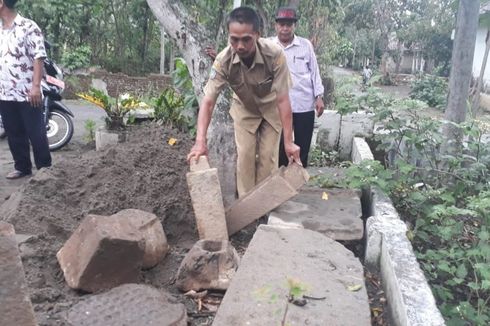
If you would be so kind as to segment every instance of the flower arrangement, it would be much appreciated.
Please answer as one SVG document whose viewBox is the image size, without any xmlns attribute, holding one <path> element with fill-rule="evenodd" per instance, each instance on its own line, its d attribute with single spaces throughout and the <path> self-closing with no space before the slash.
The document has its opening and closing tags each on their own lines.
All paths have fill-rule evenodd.
<svg viewBox="0 0 490 326">
<path fill-rule="evenodd" d="M 129 94 L 123 94 L 114 98 L 99 90 L 91 89 L 88 92 L 75 94 L 79 97 L 101 108 L 106 112 L 107 116 L 105 120 L 107 129 L 112 130 L 124 129 L 126 127 L 125 118 L 133 110 L 139 108 L 150 108 L 147 104 L 141 101 Z"/>
</svg>

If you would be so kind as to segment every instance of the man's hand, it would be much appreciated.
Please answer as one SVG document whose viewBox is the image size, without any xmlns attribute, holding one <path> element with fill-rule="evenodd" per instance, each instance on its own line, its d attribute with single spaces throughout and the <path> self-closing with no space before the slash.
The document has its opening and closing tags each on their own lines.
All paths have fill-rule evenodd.
<svg viewBox="0 0 490 326">
<path fill-rule="evenodd" d="M 204 51 L 210 58 L 214 60 L 216 58 L 217 54 L 216 50 L 210 46 L 207 46 L 204 50 Z"/>
<path fill-rule="evenodd" d="M 323 98 L 320 96 L 316 98 L 315 104 L 315 108 L 317 113 L 317 117 L 319 117 L 323 114 L 324 110 L 324 105 Z"/>
<path fill-rule="evenodd" d="M 302 166 L 302 163 L 300 157 L 300 147 L 292 142 L 291 142 L 287 144 L 286 143 L 284 144 L 285 150 L 285 152 L 289 160 L 289 164 L 292 164 L 290 163 L 295 162 L 301 166 Z"/>
<path fill-rule="evenodd" d="M 192 160 L 198 161 L 199 157 L 204 155 L 207 156 L 208 154 L 208 150 L 206 142 L 200 142 L 196 141 L 195 145 L 192 148 L 187 157 L 187 160 L 189 165 Z"/>
<path fill-rule="evenodd" d="M 41 107 L 42 105 L 42 98 L 40 89 L 39 85 L 38 87 L 33 86 L 31 90 L 28 95 L 29 101 L 32 107 L 37 108 Z"/>
</svg>

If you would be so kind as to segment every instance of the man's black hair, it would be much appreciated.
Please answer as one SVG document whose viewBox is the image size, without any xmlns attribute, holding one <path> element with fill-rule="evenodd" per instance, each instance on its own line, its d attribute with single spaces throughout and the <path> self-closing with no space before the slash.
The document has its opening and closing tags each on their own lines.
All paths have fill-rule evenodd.
<svg viewBox="0 0 490 326">
<path fill-rule="evenodd" d="M 234 22 L 237 22 L 241 24 L 249 24 L 253 26 L 253 31 L 258 32 L 260 31 L 260 20 L 258 15 L 255 10 L 249 7 L 244 6 L 233 9 L 229 14 L 227 18 L 227 26 L 229 31 L 229 25 Z"/>
<path fill-rule="evenodd" d="M 7 8 L 12 9 L 14 8 L 16 3 L 17 3 L 18 0 L 3 0 L 4 3 Z"/>
</svg>

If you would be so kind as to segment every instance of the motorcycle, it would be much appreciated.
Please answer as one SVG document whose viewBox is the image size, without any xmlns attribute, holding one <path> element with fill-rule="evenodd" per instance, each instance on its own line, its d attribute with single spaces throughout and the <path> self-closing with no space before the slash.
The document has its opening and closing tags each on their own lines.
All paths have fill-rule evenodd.
<svg viewBox="0 0 490 326">
<path fill-rule="evenodd" d="M 63 79 L 63 74 L 60 68 L 49 58 L 45 58 L 44 63 L 45 75 L 41 81 L 41 85 L 43 96 L 43 106 L 46 128 L 50 151 L 55 151 L 66 145 L 72 138 L 74 131 L 74 127 L 72 119 L 74 115 L 71 111 L 62 101 L 62 93 L 65 87 Z M 0 138 L 5 138 L 5 132 L 0 116 Z M 46 49 L 49 50 L 51 47 L 49 43 L 45 42 Z"/>
</svg>

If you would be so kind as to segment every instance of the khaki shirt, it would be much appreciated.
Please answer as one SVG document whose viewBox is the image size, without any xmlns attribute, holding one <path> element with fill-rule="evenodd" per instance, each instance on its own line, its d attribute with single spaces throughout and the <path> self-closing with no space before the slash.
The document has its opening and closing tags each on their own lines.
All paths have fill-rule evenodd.
<svg viewBox="0 0 490 326">
<path fill-rule="evenodd" d="M 291 86 L 291 81 L 286 59 L 282 49 L 272 41 L 261 38 L 257 41 L 255 58 L 250 68 L 243 64 L 238 56 L 230 46 L 221 51 L 216 58 L 208 81 L 204 89 L 204 94 L 216 101 L 221 90 L 228 84 L 234 92 L 230 113 L 235 122 L 245 129 L 254 133 L 264 118 L 276 131 L 280 132 L 282 127 L 277 104 L 277 93 L 287 92 Z"/>
</svg>

